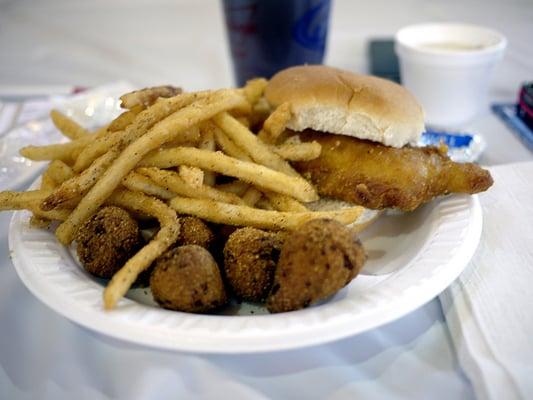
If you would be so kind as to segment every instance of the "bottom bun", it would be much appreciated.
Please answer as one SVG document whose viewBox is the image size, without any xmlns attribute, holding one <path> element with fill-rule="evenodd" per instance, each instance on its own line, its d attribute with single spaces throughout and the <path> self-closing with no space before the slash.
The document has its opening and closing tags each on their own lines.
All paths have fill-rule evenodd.
<svg viewBox="0 0 533 400">
<path fill-rule="evenodd" d="M 320 200 L 305 204 L 311 211 L 331 211 L 358 206 L 356 204 L 330 198 L 321 198 Z M 358 232 L 360 232 L 369 226 L 381 215 L 383 211 L 364 208 L 364 210 L 360 217 L 354 222 L 348 225 L 351 228 Z"/>
</svg>

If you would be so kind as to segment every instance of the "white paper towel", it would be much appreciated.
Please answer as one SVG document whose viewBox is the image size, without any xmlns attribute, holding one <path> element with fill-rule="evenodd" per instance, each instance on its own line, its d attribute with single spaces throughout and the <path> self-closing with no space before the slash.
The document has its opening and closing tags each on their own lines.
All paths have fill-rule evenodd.
<svg viewBox="0 0 533 400">
<path fill-rule="evenodd" d="M 477 397 L 481 399 L 525 399 L 533 397 L 533 175 L 533 161 L 494 167 L 490 169 L 495 182 L 494 186 L 480 196 L 483 212 L 483 232 L 479 247 L 470 265 L 451 287 L 440 296 L 447 323 L 463 369 L 473 384 Z"/>
</svg>

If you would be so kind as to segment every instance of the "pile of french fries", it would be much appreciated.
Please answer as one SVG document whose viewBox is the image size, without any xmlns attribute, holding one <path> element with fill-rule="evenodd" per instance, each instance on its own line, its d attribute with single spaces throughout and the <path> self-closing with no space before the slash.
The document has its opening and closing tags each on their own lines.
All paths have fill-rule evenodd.
<svg viewBox="0 0 533 400">
<path fill-rule="evenodd" d="M 310 160 L 319 156 L 321 148 L 317 142 L 304 143 L 294 139 L 283 140 L 283 133 L 291 115 L 290 105 L 284 104 L 272 111 L 263 96 L 267 80 L 254 79 L 241 88 L 185 93 L 170 87 L 156 87 L 129 93 L 121 97 L 124 112 L 110 123 L 91 133 L 58 111 L 52 111 L 51 117 L 56 126 L 70 141 L 66 143 L 25 147 L 19 153 L 30 160 L 49 161 L 48 167 L 42 175 L 39 189 L 25 192 L 0 192 L 0 210 L 26 209 L 32 211 L 31 224 L 39 227 L 48 226 L 51 221 L 61 221 L 54 234 L 63 245 L 71 244 L 79 227 L 103 205 L 115 205 L 158 220 L 161 227 L 156 235 L 115 274 L 104 291 L 104 307 L 110 310 L 128 290 L 141 272 L 177 241 L 180 227 L 178 215 L 191 215 L 216 223 L 276 230 L 293 230 L 306 221 L 316 218 L 332 218 L 347 224 L 354 223 L 364 210 L 359 206 L 336 211 L 310 212 L 305 204 L 319 199 L 314 187 L 292 168 L 289 161 Z M 253 133 L 251 126 L 257 127 Z"/>
</svg>

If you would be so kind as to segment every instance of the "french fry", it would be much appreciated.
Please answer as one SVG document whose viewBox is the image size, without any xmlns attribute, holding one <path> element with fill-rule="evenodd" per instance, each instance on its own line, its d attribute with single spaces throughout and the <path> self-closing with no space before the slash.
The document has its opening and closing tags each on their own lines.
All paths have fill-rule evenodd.
<svg viewBox="0 0 533 400">
<path fill-rule="evenodd" d="M 50 191 L 57 187 L 57 183 L 50 174 L 50 164 L 47 169 L 42 175 L 41 177 L 40 190 L 45 191 Z M 39 216 L 32 212 L 32 216 L 30 218 L 30 226 L 37 228 L 43 228 L 48 227 L 51 221 L 45 218 Z"/>
<path fill-rule="evenodd" d="M 280 134 L 284 131 L 287 124 L 292 117 L 292 115 L 290 103 L 283 103 L 274 110 L 264 122 L 263 126 L 263 130 L 268 131 L 269 143 L 275 143 Z"/>
<path fill-rule="evenodd" d="M 40 146 L 27 146 L 21 149 L 19 152 L 22 156 L 34 161 L 39 161 L 60 160 L 68 163 L 72 161 L 73 159 L 72 153 L 77 149 L 85 147 L 94 140 L 91 135 L 65 143 L 55 144 Z"/>
<path fill-rule="evenodd" d="M 321 152 L 321 145 L 315 141 L 310 142 L 306 142 L 297 144 L 289 143 L 284 143 L 277 146 L 272 147 L 273 152 L 277 154 L 281 157 L 286 160 L 293 161 L 309 161 L 315 159 L 319 157 Z"/>
<path fill-rule="evenodd" d="M 46 173 L 53 179 L 56 184 L 60 184 L 73 177 L 74 173 L 70 167 L 61 160 L 55 160 L 50 163 Z"/>
<path fill-rule="evenodd" d="M 66 181 L 41 203 L 41 210 L 48 211 L 55 209 L 64 207 L 64 203 L 74 199 L 87 193 L 96 182 L 104 173 L 111 164 L 117 157 L 119 153 L 117 150 L 111 150 L 98 158 L 90 167 L 77 176 L 74 176 Z"/>
<path fill-rule="evenodd" d="M 48 167 L 41 177 L 41 182 L 40 186 L 41 190 L 51 191 L 63 182 L 73 176 L 73 173 L 71 168 L 63 162 L 59 160 L 55 160 L 50 163 Z M 51 220 L 39 216 L 34 213 L 30 219 L 30 226 L 37 228 L 43 228 L 49 226 Z"/>
<path fill-rule="evenodd" d="M 138 106 L 145 108 L 155 103 L 158 98 L 167 98 L 174 97 L 182 92 L 182 89 L 171 86 L 159 86 L 155 87 L 146 88 L 128 93 L 120 97 L 121 103 L 121 107 L 130 110 Z"/>
<path fill-rule="evenodd" d="M 157 184 L 179 195 L 185 196 L 193 198 L 208 199 L 233 204 L 244 204 L 244 202 L 237 196 L 231 193 L 224 192 L 207 185 L 201 185 L 196 187 L 190 185 L 174 172 L 170 171 L 162 170 L 155 168 L 138 168 L 137 171 L 142 174 L 147 176 Z"/>
<path fill-rule="evenodd" d="M 216 143 L 221 150 L 226 154 L 230 156 L 238 159 L 244 161 L 252 162 L 251 158 L 243 149 L 238 146 L 230 139 L 227 136 L 219 127 L 211 123 L 210 126 L 214 134 L 215 139 Z"/>
<path fill-rule="evenodd" d="M 96 159 L 104 154 L 114 147 L 119 146 L 121 142 L 127 135 L 125 131 L 120 131 L 107 136 L 101 137 L 95 140 L 83 149 L 83 151 L 76 157 L 76 161 L 72 169 L 77 173 L 81 172 L 90 166 Z"/>
<path fill-rule="evenodd" d="M 73 168 L 75 172 L 80 172 L 89 166 L 94 160 L 114 146 L 119 145 L 121 149 L 126 147 L 142 136 L 157 123 L 163 120 L 173 113 L 191 104 L 195 101 L 210 96 L 212 92 L 198 92 L 194 93 L 185 93 L 158 102 L 138 114 L 132 123 L 126 126 L 125 130 L 99 138 L 85 148 L 83 153 L 77 159 Z M 194 130 L 184 130 L 175 140 L 181 139 L 184 142 L 192 141 L 193 136 L 195 139 L 197 132 Z"/>
<path fill-rule="evenodd" d="M 41 224 L 45 224 L 45 220 L 47 225 L 52 221 L 65 221 L 70 214 L 72 210 L 68 209 L 45 211 L 41 210 L 37 204 L 30 204 L 27 209 L 32 212 L 34 217 L 39 219 L 37 220 L 34 219 L 33 223 Z M 29 223 L 32 223 L 31 219 Z"/>
<path fill-rule="evenodd" d="M 271 112 L 271 108 L 267 100 L 263 96 L 258 101 L 258 102 L 253 105 L 251 113 L 248 117 L 249 123 L 251 127 L 262 126 L 264 122 Z"/>
<path fill-rule="evenodd" d="M 260 165 L 242 161 L 225 155 L 220 152 L 211 152 L 201 149 L 177 147 L 179 148 L 168 149 L 162 150 L 154 153 L 145 158 L 139 165 L 142 166 L 151 166 L 161 168 L 169 168 L 183 164 L 193 166 L 212 171 L 225 175 L 234 177 L 258 187 L 268 189 L 275 192 L 285 194 L 304 202 L 314 201 L 319 198 L 312 185 L 300 176 L 291 176 Z"/>
<path fill-rule="evenodd" d="M 154 238 L 131 258 L 126 263 L 113 277 L 107 286 L 104 291 L 104 307 L 108 310 L 113 308 L 129 289 L 140 273 L 150 266 L 152 262 L 170 247 L 177 240 L 180 229 L 180 224 L 175 212 L 169 207 L 161 201 L 138 192 L 124 191 L 117 191 L 108 199 L 108 203 L 157 218 L 160 224 L 160 229 Z"/>
<path fill-rule="evenodd" d="M 52 221 L 50 219 L 40 216 L 36 214 L 32 214 L 29 221 L 31 227 L 34 228 L 40 228 L 44 229 L 49 227 Z"/>
<path fill-rule="evenodd" d="M 255 207 L 260 209 L 273 211 L 275 210 L 271 203 L 267 198 L 263 196 L 259 200 L 256 204 Z"/>
<path fill-rule="evenodd" d="M 237 180 L 235 180 L 235 181 L 227 183 L 221 184 L 214 186 L 219 190 L 235 194 L 241 197 L 243 196 L 246 191 L 250 186 L 250 185 L 244 182 Z"/>
<path fill-rule="evenodd" d="M 243 116 L 244 117 L 236 117 L 237 121 L 247 128 L 249 129 L 250 127 L 250 122 L 248 118 Z"/>
<path fill-rule="evenodd" d="M 242 199 L 243 201 L 247 206 L 252 207 L 260 200 L 263 195 L 263 193 L 251 185 L 246 191 L 243 196 Z"/>
<path fill-rule="evenodd" d="M 104 136 L 107 130 L 101 127 L 95 134 L 90 134 L 78 139 L 65 143 L 54 144 L 41 146 L 27 146 L 21 149 L 19 152 L 22 156 L 35 161 L 60 160 L 68 163 L 76 159 L 77 155 L 87 146 L 96 140 Z"/>
<path fill-rule="evenodd" d="M 236 90 L 219 90 L 201 99 L 190 105 L 180 109 L 163 120 L 154 125 L 152 129 L 127 147 L 81 201 L 76 208 L 62 224 L 56 229 L 56 236 L 61 243 L 70 244 L 73 239 L 77 227 L 98 209 L 118 186 L 125 175 L 130 172 L 145 155 L 165 143 L 176 139 L 185 130 L 206 120 L 223 111 L 238 107 L 245 103 L 245 99 Z M 159 101 L 155 106 L 164 103 Z M 128 128 L 134 125 L 130 124 Z"/>
<path fill-rule="evenodd" d="M 45 171 L 42 176 L 41 179 L 40 189 L 43 190 L 51 190 L 57 187 L 57 183 L 50 175 L 48 171 Z"/>
<path fill-rule="evenodd" d="M 33 190 L 35 191 L 19 192 L 0 192 L 0 211 L 13 210 L 30 210 L 36 217 L 52 220 L 65 220 L 70 213 L 70 210 L 55 210 L 50 212 L 41 210 L 39 205 L 43 199 L 51 193 L 49 190 Z"/>
<path fill-rule="evenodd" d="M 109 124 L 107 124 L 95 130 L 92 134 L 93 139 L 99 138 L 103 136 L 108 134 L 108 130 Z"/>
<path fill-rule="evenodd" d="M 32 212 L 34 216 L 40 219 L 44 219 L 48 221 L 53 220 L 65 220 L 70 212 L 69 210 L 63 210 L 50 212 L 42 211 L 39 206 L 40 202 L 50 194 L 51 190 L 32 190 L 34 191 L 20 192 L 12 192 L 8 191 L 0 192 L 0 211 L 17 210 L 28 210 Z"/>
<path fill-rule="evenodd" d="M 16 192 L 8 191 L 0 192 L 0 211 L 11 210 L 30 209 L 35 206 L 38 208 L 39 205 L 46 197 L 50 195 L 52 191 L 48 189 L 44 189 L 40 190 L 35 190 L 23 192 Z"/>
<path fill-rule="evenodd" d="M 175 193 L 160 186 L 156 184 L 153 180 L 146 176 L 138 173 L 132 170 L 128 175 L 125 176 L 121 182 L 123 186 L 132 191 L 136 191 L 151 195 L 164 200 L 168 200 L 176 196 Z"/>
<path fill-rule="evenodd" d="M 181 179 L 188 185 L 194 188 L 200 188 L 203 184 L 204 176 L 204 172 L 200 169 L 196 167 L 190 167 L 186 165 L 180 165 L 178 168 L 178 172 Z"/>
<path fill-rule="evenodd" d="M 201 138 L 200 128 L 198 126 L 194 126 L 182 132 L 179 137 L 172 141 L 167 142 L 162 145 L 162 148 L 168 148 L 180 146 L 191 147 L 198 147 L 200 142 Z"/>
<path fill-rule="evenodd" d="M 253 160 L 257 163 L 292 176 L 299 176 L 297 172 L 284 160 L 276 154 L 271 151 L 268 145 L 264 143 L 258 138 L 248 129 L 237 121 L 234 117 L 225 112 L 217 115 L 213 118 L 214 122 L 218 125 L 231 140 L 248 153 Z"/>
<path fill-rule="evenodd" d="M 243 89 L 246 98 L 251 105 L 253 105 L 259 101 L 265 90 L 268 83 L 267 79 L 261 78 L 256 78 L 246 82 L 246 84 Z"/>
<path fill-rule="evenodd" d="M 258 228 L 279 230 L 284 229 L 293 230 L 297 228 L 302 224 L 312 219 L 323 218 L 335 219 L 344 224 L 354 223 L 363 211 L 363 207 L 356 207 L 348 208 L 336 211 L 300 212 L 295 213 L 291 212 L 285 212 L 262 210 L 240 205 L 236 205 L 206 200 L 184 198 L 179 196 L 169 201 L 170 206 L 179 213 L 193 215 L 208 221 L 230 225 L 239 226 L 252 226 Z"/>
<path fill-rule="evenodd" d="M 135 118 L 144 108 L 141 104 L 133 106 L 128 110 L 124 112 L 112 121 L 107 128 L 108 132 L 115 132 L 124 130 L 125 128 L 133 122 Z"/>
<path fill-rule="evenodd" d="M 216 149 L 216 144 L 213 130 L 205 127 L 205 122 L 200 129 L 201 135 L 201 139 L 198 148 L 214 152 Z M 203 182 L 205 185 L 212 186 L 215 184 L 216 178 L 216 174 L 211 171 L 204 171 Z"/>
<path fill-rule="evenodd" d="M 69 138 L 73 140 L 85 137 L 90 135 L 90 132 L 85 129 L 76 122 L 67 116 L 60 112 L 56 110 L 52 110 L 50 113 L 51 120 L 59 131 L 64 135 Z"/>
<path fill-rule="evenodd" d="M 265 196 L 267 197 L 274 209 L 279 211 L 296 212 L 304 212 L 309 211 L 305 206 L 296 200 L 291 197 L 277 193 L 272 192 L 268 191 L 264 191 Z"/>
</svg>

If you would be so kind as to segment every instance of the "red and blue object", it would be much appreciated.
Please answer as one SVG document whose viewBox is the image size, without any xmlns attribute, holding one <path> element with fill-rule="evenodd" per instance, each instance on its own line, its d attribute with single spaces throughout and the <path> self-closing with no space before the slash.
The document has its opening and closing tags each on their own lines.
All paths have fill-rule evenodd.
<svg viewBox="0 0 533 400">
<path fill-rule="evenodd" d="M 512 130 L 531 151 L 533 151 L 533 82 L 528 82 L 523 85 L 519 94 L 518 103 L 512 103 L 496 104 L 492 105 L 492 109 Z"/>
<path fill-rule="evenodd" d="M 519 97 L 519 101 L 517 107 L 517 114 L 526 124 L 530 129 L 533 129 L 533 82 L 530 82 L 523 85 L 520 92 Z"/>
<path fill-rule="evenodd" d="M 247 80 L 257 77 L 269 78 L 277 72 L 293 65 L 310 64 L 322 64 L 325 52 L 330 10 L 330 0 L 223 0 L 224 12 L 234 69 L 235 79 L 238 86 L 244 85 Z"/>
</svg>

